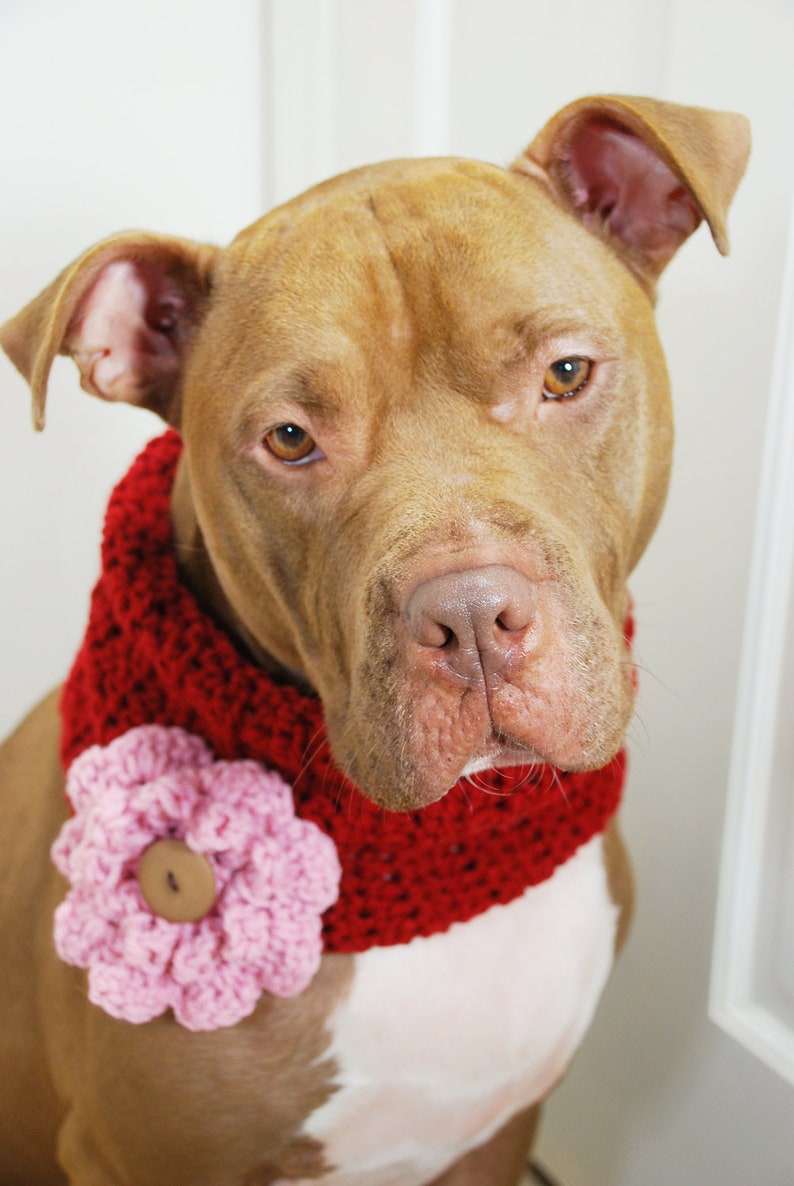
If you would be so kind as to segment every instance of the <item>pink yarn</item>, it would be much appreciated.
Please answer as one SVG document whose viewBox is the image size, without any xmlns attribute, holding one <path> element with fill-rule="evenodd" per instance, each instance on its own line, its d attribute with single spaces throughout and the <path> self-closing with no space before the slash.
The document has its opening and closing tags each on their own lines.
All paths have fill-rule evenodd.
<svg viewBox="0 0 794 1186">
<path fill-rule="evenodd" d="M 181 729 L 147 724 L 132 729 L 106 746 L 91 746 L 70 765 L 66 789 L 75 814 L 64 826 L 52 849 L 53 861 L 73 886 L 55 914 L 55 944 L 62 960 L 88 969 L 89 998 L 111 1015 L 135 1023 L 148 1021 L 171 1008 L 179 1022 L 193 1031 L 232 1025 L 252 1013 L 263 990 L 285 998 L 302 992 L 317 971 L 322 951 L 321 914 L 337 901 L 341 872 L 334 842 L 314 824 L 295 817 L 291 790 L 278 775 L 253 761 L 216 761 L 203 740 Z M 216 902 L 205 918 L 195 923 L 172 923 L 154 914 L 143 899 L 136 877 L 140 856 L 157 838 L 177 838 L 211 861 L 216 881 Z"/>
</svg>

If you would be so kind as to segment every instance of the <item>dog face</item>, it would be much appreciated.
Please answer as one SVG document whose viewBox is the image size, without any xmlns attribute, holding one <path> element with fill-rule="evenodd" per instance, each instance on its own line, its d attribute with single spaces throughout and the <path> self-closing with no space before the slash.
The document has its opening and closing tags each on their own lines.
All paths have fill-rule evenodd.
<svg viewBox="0 0 794 1186">
<path fill-rule="evenodd" d="M 192 549 L 205 563 L 183 558 L 189 580 L 255 656 L 315 690 L 323 702 L 331 745 L 338 763 L 371 799 L 393 809 L 413 809 L 439 798 L 463 775 L 491 766 L 545 761 L 569 770 L 599 767 L 619 750 L 632 708 L 630 668 L 623 637 L 627 608 L 626 579 L 655 528 L 667 490 L 672 434 L 667 374 L 653 323 L 652 283 L 677 246 L 706 215 L 719 239 L 724 208 L 743 168 L 747 141 L 733 122 L 733 164 L 713 195 L 714 162 L 705 165 L 684 134 L 675 160 L 656 143 L 660 118 L 668 132 L 681 110 L 651 103 L 653 117 L 601 99 L 556 118 L 511 172 L 460 160 L 397 162 L 357 171 L 313 189 L 250 227 L 224 252 L 146 236 L 111 241 L 84 257 L 14 323 L 3 344 L 34 385 L 58 348 L 74 355 L 89 391 L 153 406 L 180 428 L 186 445 L 173 516 L 192 525 Z M 724 158 L 729 129 L 705 112 L 715 132 L 710 152 Z"/>
<path fill-rule="evenodd" d="M 322 697 L 335 755 L 357 783 L 382 802 L 396 786 L 411 806 L 440 796 L 464 771 L 505 762 L 546 760 L 570 769 L 601 765 L 618 749 L 632 706 L 623 634 L 626 575 L 645 545 L 662 506 L 672 439 L 667 382 L 648 297 L 604 245 L 571 220 L 542 188 L 499 170 L 465 164 L 424 163 L 363 172 L 290 205 L 242 236 L 223 263 L 218 291 L 190 363 L 183 417 L 197 515 L 223 591 L 250 635 L 309 681 Z M 518 614 L 506 652 L 492 664 L 455 662 L 451 652 L 467 645 L 458 626 L 455 641 L 417 624 L 416 592 L 453 573 L 471 585 L 470 598 L 506 598 L 505 615 Z M 239 326 L 245 324 L 244 356 L 239 358 Z M 262 597 L 262 570 L 271 586 Z"/>
</svg>

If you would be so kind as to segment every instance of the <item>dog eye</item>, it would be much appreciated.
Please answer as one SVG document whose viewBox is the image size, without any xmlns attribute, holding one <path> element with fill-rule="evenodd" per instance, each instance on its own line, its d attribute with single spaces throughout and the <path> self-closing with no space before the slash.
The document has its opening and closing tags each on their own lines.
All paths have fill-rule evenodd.
<svg viewBox="0 0 794 1186">
<path fill-rule="evenodd" d="M 294 424 L 289 423 L 278 426 L 270 430 L 264 437 L 264 443 L 273 456 L 286 464 L 298 464 L 307 462 L 320 455 L 314 440 L 305 430 Z"/>
<path fill-rule="evenodd" d="M 590 378 L 593 366 L 591 360 L 580 357 L 563 358 L 555 362 L 549 367 L 544 377 L 543 392 L 543 398 L 547 400 L 560 400 L 572 397 L 582 390 L 587 384 Z"/>
</svg>

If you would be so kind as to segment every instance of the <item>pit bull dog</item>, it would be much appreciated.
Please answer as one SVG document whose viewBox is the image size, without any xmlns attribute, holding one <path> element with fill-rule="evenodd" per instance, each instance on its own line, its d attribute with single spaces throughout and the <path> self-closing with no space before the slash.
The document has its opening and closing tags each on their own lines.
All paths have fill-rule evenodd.
<svg viewBox="0 0 794 1186">
<path fill-rule="evenodd" d="M 398 161 L 361 169 L 317 186 L 256 222 L 225 249 L 144 233 L 121 234 L 87 251 L 1 331 L 2 346 L 32 387 L 35 425 L 43 427 L 48 372 L 57 353 L 71 355 L 90 394 L 155 410 L 171 427 L 144 452 L 112 497 L 87 636 L 66 685 L 37 707 L 2 748 L 0 1180 L 4 1186 L 237 1186 L 321 1182 L 331 1186 L 515 1186 L 523 1172 L 541 1100 L 562 1076 L 589 1022 L 629 919 L 632 880 L 615 822 L 633 694 L 627 578 L 654 530 L 666 495 L 672 438 L 668 380 L 652 314 L 656 280 L 677 249 L 705 218 L 720 252 L 727 252 L 726 212 L 746 163 L 749 137 L 744 118 L 645 99 L 606 96 L 578 101 L 557 114 L 509 170 L 461 159 Z"/>
</svg>

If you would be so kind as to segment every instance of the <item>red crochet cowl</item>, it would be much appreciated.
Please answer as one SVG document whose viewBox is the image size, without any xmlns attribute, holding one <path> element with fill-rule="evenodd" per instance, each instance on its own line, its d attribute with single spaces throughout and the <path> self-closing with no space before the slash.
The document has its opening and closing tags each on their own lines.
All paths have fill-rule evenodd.
<svg viewBox="0 0 794 1186">
<path fill-rule="evenodd" d="M 620 803 L 625 764 L 622 752 L 600 771 L 572 774 L 545 767 L 496 769 L 476 775 L 477 786 L 462 780 L 440 801 L 412 814 L 389 813 L 367 801 L 334 765 L 326 739 L 321 702 L 279 682 L 241 656 L 229 637 L 201 609 L 179 576 L 172 548 L 169 501 L 182 440 L 171 430 L 149 444 L 110 497 L 102 549 L 103 571 L 93 593 L 88 629 L 62 695 L 62 759 L 66 767 L 90 744 L 105 745 L 131 728 L 148 723 L 178 726 L 201 736 L 222 760 L 252 758 L 278 771 L 293 787 L 296 814 L 319 825 L 336 843 L 343 871 L 339 901 L 324 915 L 324 950 L 351 953 L 432 934 L 520 896 L 526 888 L 549 878 L 580 846 L 605 829 Z"/>
</svg>

